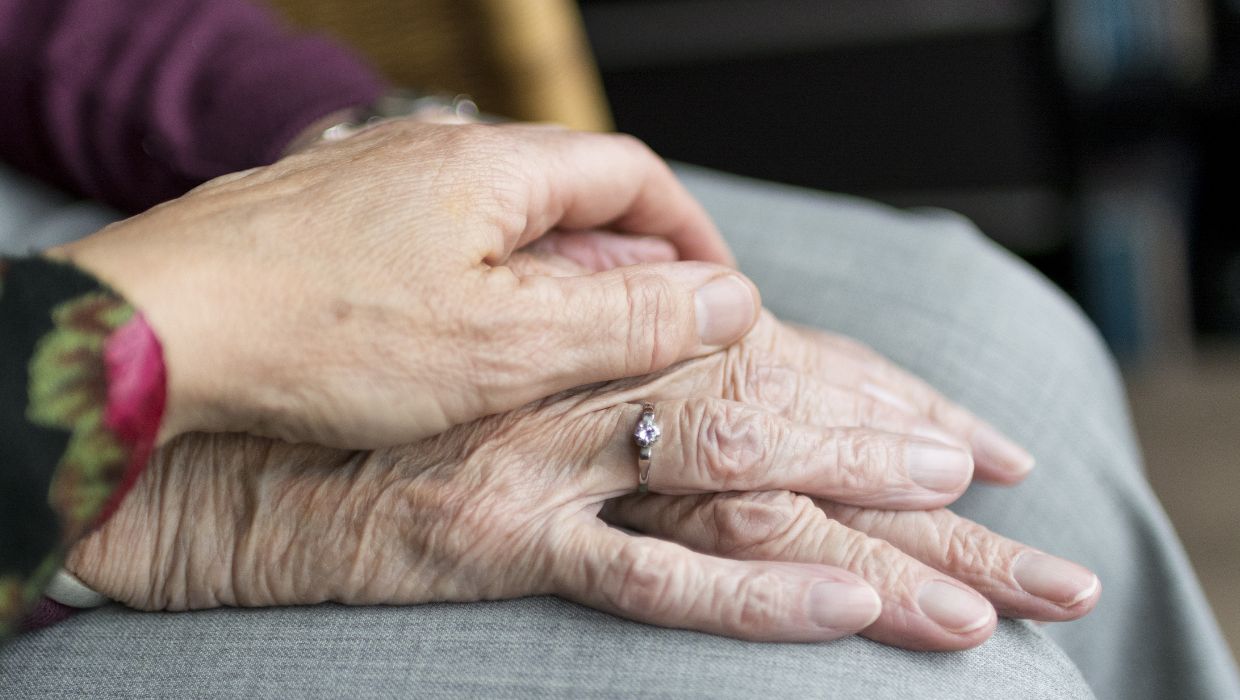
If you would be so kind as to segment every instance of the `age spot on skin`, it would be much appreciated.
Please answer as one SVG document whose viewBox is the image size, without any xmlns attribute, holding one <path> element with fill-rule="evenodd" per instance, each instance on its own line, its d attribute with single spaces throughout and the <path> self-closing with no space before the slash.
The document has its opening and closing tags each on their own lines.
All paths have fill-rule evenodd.
<svg viewBox="0 0 1240 700">
<path fill-rule="evenodd" d="M 331 314 L 333 319 L 337 322 L 344 322 L 350 319 L 353 314 L 353 305 L 346 301 L 342 300 L 335 300 L 331 306 Z"/>
</svg>

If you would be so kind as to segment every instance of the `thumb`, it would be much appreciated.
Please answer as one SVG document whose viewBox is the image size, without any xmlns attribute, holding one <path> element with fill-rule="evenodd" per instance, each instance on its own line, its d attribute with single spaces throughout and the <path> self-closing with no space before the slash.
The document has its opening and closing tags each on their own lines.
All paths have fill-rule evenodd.
<svg viewBox="0 0 1240 700">
<path fill-rule="evenodd" d="M 590 382 L 642 375 L 663 369 L 679 361 L 710 353 L 736 342 L 755 325 L 761 308 L 760 294 L 752 282 L 732 269 L 708 263 L 682 262 L 630 266 L 583 276 L 555 279 L 563 303 L 540 309 L 561 337 L 549 339 L 580 361 L 580 377 Z"/>
<path fill-rule="evenodd" d="M 505 347 L 502 352 L 510 361 L 527 357 L 530 364 L 512 376 L 520 379 L 491 399 L 510 407 L 584 384 L 649 374 L 680 361 L 709 354 L 738 341 L 755 325 L 761 310 L 760 294 L 752 282 L 732 268 L 701 262 L 674 262 L 637 265 L 573 277 L 525 277 L 516 290 L 495 291 L 507 297 L 499 304 L 509 310 L 509 322 L 538 332 L 530 338 L 531 348 Z"/>
</svg>

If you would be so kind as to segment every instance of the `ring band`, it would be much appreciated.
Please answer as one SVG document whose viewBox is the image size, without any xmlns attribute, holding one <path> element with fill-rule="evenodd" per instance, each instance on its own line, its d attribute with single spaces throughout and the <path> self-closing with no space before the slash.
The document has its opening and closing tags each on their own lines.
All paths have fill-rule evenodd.
<svg viewBox="0 0 1240 700">
<path fill-rule="evenodd" d="M 653 404 L 648 402 L 642 404 L 642 414 L 633 432 L 633 439 L 638 449 L 638 493 L 647 493 L 652 459 L 652 447 L 661 438 L 661 429 L 655 420 L 655 410 Z"/>
</svg>

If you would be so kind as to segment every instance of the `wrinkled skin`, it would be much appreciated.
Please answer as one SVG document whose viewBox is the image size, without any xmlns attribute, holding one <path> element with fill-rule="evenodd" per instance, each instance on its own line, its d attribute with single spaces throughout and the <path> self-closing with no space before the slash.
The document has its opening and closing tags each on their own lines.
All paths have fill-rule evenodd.
<svg viewBox="0 0 1240 700">
<path fill-rule="evenodd" d="M 162 448 L 114 518 L 71 551 L 68 567 L 93 588 L 136 608 L 182 610 L 226 605 L 257 606 L 336 602 L 355 604 L 465 601 L 551 593 L 633 619 L 757 640 L 825 640 L 856 632 L 886 643 L 917 649 L 957 649 L 978 645 L 992 633 L 997 613 L 1053 621 L 1075 619 L 1093 608 L 1101 589 L 1083 568 L 1038 597 L 1022 590 L 1013 573 L 1017 560 L 1034 552 L 943 509 L 967 487 L 968 476 L 942 491 L 918 487 L 905 470 L 911 445 L 974 453 L 979 477 L 1011 483 L 1032 467 L 1027 455 L 925 385 L 851 340 L 786 325 L 765 314 L 751 333 L 734 347 L 645 378 L 595 385 L 463 425 L 415 444 L 373 452 L 344 452 L 231 435 L 188 435 Z M 633 496 L 637 467 L 629 435 L 644 401 L 654 401 L 665 435 L 656 446 L 650 495 Z M 972 601 L 969 615 L 928 616 L 921 593 L 933 581 Z M 654 536 L 641 538 L 607 526 L 606 521 Z M 815 583 L 829 583 L 825 598 L 813 597 Z"/>
</svg>

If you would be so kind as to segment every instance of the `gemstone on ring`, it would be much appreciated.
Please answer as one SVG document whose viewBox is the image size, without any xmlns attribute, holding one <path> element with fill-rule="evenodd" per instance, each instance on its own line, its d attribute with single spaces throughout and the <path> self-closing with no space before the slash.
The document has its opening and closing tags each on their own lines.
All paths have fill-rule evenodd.
<svg viewBox="0 0 1240 700">
<path fill-rule="evenodd" d="M 648 492 L 650 471 L 652 460 L 652 446 L 661 438 L 661 430 L 655 419 L 655 409 L 652 403 L 642 403 L 642 413 L 639 420 L 632 433 L 633 439 L 638 449 L 638 480 L 637 493 L 644 494 Z"/>
<path fill-rule="evenodd" d="M 652 411 L 648 411 L 643 413 L 641 418 L 634 430 L 633 437 L 636 444 L 640 447 L 649 447 L 658 441 L 661 436 L 661 430 L 654 420 L 654 416 Z"/>
</svg>

